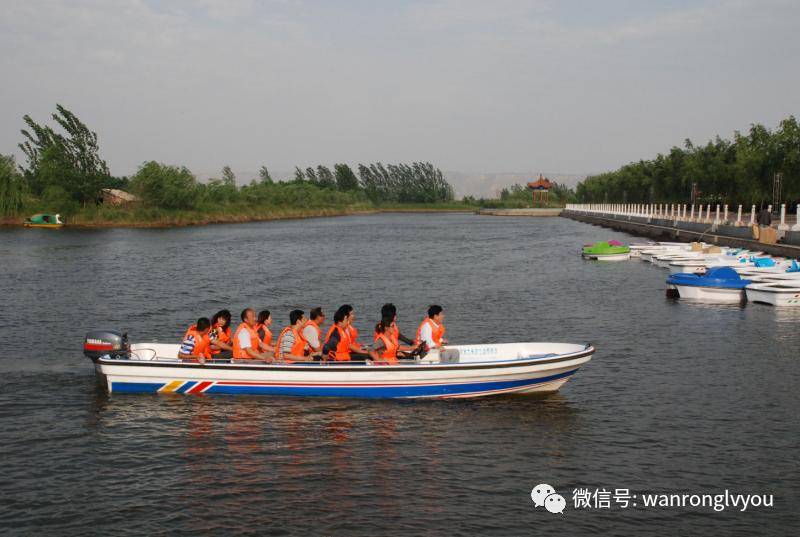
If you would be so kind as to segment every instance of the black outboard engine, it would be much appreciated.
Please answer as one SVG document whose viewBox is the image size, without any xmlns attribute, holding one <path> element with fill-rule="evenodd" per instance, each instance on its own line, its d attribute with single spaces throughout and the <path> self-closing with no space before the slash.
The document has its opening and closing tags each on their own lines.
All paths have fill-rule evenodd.
<svg viewBox="0 0 800 537">
<path fill-rule="evenodd" d="M 88 357 L 95 363 L 100 357 L 107 356 L 114 358 L 126 358 L 129 353 L 129 345 L 127 335 L 116 331 L 106 330 L 95 330 L 87 333 L 84 343 L 84 355 Z"/>
</svg>

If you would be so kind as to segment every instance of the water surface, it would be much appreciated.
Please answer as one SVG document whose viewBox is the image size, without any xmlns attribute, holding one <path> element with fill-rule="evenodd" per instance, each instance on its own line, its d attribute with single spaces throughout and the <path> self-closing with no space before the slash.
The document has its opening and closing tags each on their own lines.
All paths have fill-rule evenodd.
<svg viewBox="0 0 800 537">
<path fill-rule="evenodd" d="M 509 218 L 451 214 L 386 214 L 378 215 L 156 230 L 0 230 L 0 446 L 3 452 L 0 485 L 0 532 L 15 534 L 330 534 L 518 535 L 550 532 L 655 535 L 702 532 L 715 535 L 792 534 L 798 529 L 798 380 L 798 312 L 755 305 L 740 307 L 689 305 L 664 298 L 665 271 L 638 261 L 608 264 L 580 260 L 579 245 L 601 239 L 631 240 L 630 236 L 560 218 Z M 236 313 L 246 306 L 273 310 L 279 328 L 291 309 L 320 305 L 330 313 L 343 301 L 356 306 L 358 330 L 368 334 L 386 300 L 398 304 L 400 329 L 412 334 L 429 303 L 445 305 L 449 340 L 464 343 L 552 340 L 595 344 L 599 353 L 559 393 L 544 397 L 415 402 L 247 397 L 105 395 L 80 348 L 85 331 L 97 327 L 126 329 L 134 340 L 177 341 L 190 321 L 226 306 Z M 774 494 L 774 508 L 716 512 L 698 508 L 574 510 L 571 492 L 578 487 L 660 492 Z M 569 502 L 563 516 L 533 508 L 529 493 L 540 482 L 552 484 Z"/>
</svg>

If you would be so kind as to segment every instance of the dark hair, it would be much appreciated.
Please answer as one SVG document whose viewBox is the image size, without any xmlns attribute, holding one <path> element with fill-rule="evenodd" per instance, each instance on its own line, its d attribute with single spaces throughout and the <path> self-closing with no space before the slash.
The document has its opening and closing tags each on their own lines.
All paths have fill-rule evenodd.
<svg viewBox="0 0 800 537">
<path fill-rule="evenodd" d="M 291 326 L 295 324 L 303 317 L 304 313 L 302 310 L 297 309 L 291 311 L 289 317 Z"/>
<path fill-rule="evenodd" d="M 432 318 L 437 315 L 443 311 L 442 307 L 438 305 L 431 305 L 428 310 L 428 318 Z"/>
<path fill-rule="evenodd" d="M 393 319 L 397 314 L 397 309 L 395 305 L 391 303 L 387 303 L 382 306 L 381 311 L 381 318 L 383 319 L 387 318 Z"/>
<path fill-rule="evenodd" d="M 376 325 L 375 330 L 376 333 L 381 334 L 385 332 L 392 324 L 394 320 L 394 313 L 390 316 L 384 315 L 381 321 Z"/>
<path fill-rule="evenodd" d="M 231 321 L 231 313 L 228 309 L 223 309 L 218 312 L 212 317 L 211 322 L 212 325 L 216 325 L 219 319 L 222 318 L 226 320 L 226 326 L 230 327 Z"/>
<path fill-rule="evenodd" d="M 310 310 L 309 316 L 311 320 L 315 320 L 320 317 L 324 317 L 324 314 L 321 307 L 315 307 Z"/>
<path fill-rule="evenodd" d="M 255 311 L 251 308 L 247 308 L 243 310 L 242 311 L 240 316 L 242 321 L 244 321 L 246 317 L 248 312 L 253 311 L 253 312 Z"/>
<path fill-rule="evenodd" d="M 211 324 L 210 320 L 206 317 L 202 317 L 197 320 L 196 326 L 196 330 L 200 332 L 201 332 L 209 328 L 210 328 Z"/>
<path fill-rule="evenodd" d="M 258 324 L 263 324 L 271 315 L 270 311 L 268 310 L 262 310 L 262 311 L 258 313 L 257 320 Z"/>
<path fill-rule="evenodd" d="M 340 306 L 337 310 L 334 315 L 334 322 L 337 323 L 342 322 L 353 310 L 353 306 L 347 304 Z"/>
</svg>

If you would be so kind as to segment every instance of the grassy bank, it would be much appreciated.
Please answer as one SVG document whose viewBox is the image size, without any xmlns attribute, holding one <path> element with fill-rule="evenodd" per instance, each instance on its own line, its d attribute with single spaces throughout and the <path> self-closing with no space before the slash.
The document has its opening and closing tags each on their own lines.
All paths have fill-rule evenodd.
<svg viewBox="0 0 800 537">
<path fill-rule="evenodd" d="M 100 206 L 89 206 L 64 217 L 69 227 L 170 227 L 204 225 L 224 223 L 237 223 L 286 219 L 339 216 L 381 212 L 471 212 L 477 209 L 475 205 L 457 202 L 434 204 L 382 204 L 378 205 L 366 202 L 346 205 L 336 205 L 301 208 L 297 207 L 256 207 L 248 206 L 234 207 L 228 206 L 219 209 L 191 210 L 170 210 L 137 206 L 126 207 Z M 0 225 L 11 226 L 21 226 L 25 218 L 21 216 L 0 219 Z M 47 211 L 31 208 L 30 214 Z"/>
</svg>

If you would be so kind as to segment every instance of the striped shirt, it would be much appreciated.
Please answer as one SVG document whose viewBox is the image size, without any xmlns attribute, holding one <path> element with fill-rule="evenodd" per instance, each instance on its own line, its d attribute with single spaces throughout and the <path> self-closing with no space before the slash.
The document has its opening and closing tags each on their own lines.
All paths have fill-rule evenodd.
<svg viewBox="0 0 800 537">
<path fill-rule="evenodd" d="M 194 335 L 190 334 L 182 343 L 181 347 L 179 352 L 183 354 L 192 354 L 194 350 L 196 342 Z"/>
<path fill-rule="evenodd" d="M 278 349 L 281 354 L 291 354 L 291 349 L 295 342 L 295 333 L 291 330 L 287 330 L 283 337 L 282 337 L 280 349 Z"/>
</svg>

